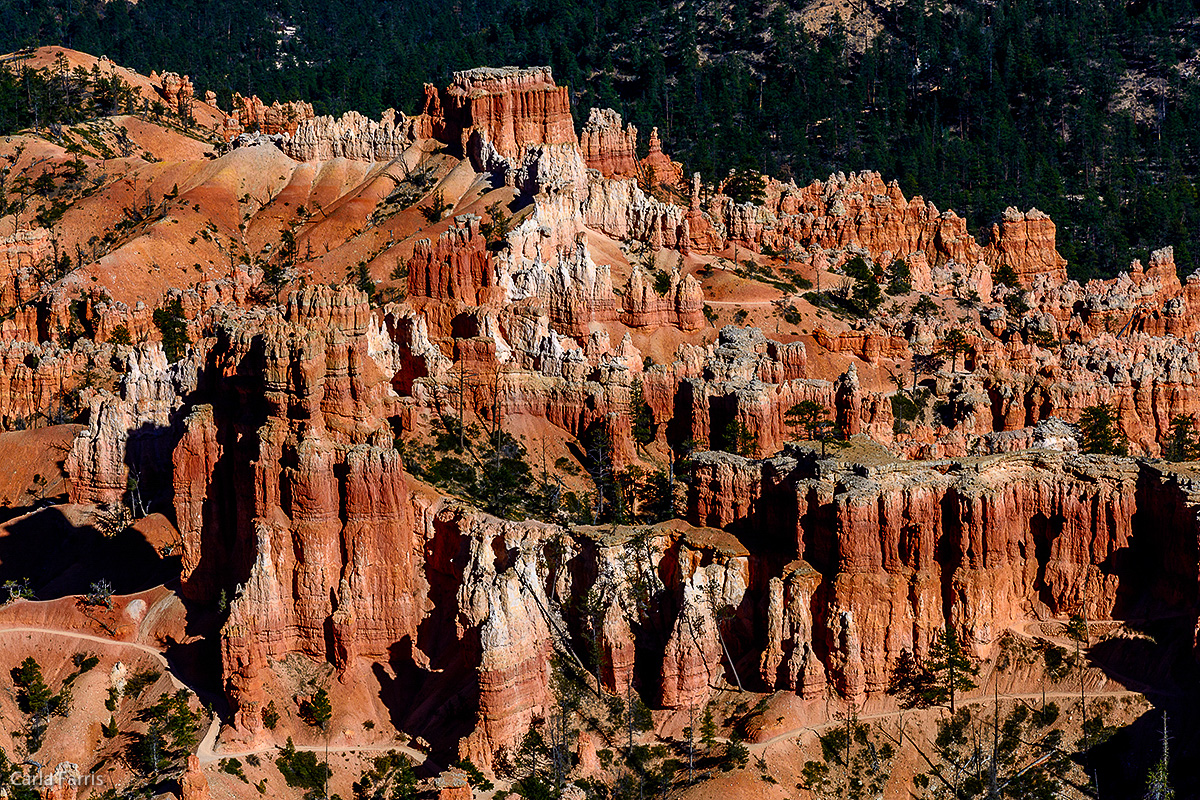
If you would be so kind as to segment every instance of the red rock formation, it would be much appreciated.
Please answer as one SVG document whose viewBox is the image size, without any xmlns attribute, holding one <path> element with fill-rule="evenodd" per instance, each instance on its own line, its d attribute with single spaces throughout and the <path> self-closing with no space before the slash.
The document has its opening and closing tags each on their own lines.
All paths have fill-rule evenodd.
<svg viewBox="0 0 1200 800">
<path fill-rule="evenodd" d="M 438 793 L 437 800 L 472 800 L 474 795 L 465 773 L 456 769 L 450 769 L 434 778 L 434 787 Z"/>
<path fill-rule="evenodd" d="M 630 123 L 622 129 L 622 119 L 618 113 L 610 109 L 592 108 L 580 136 L 580 148 L 582 156 L 588 168 L 597 170 L 607 178 L 636 178 L 639 174 L 639 166 L 636 155 L 637 128 Z"/>
<path fill-rule="evenodd" d="M 472 215 L 457 217 L 454 225 L 440 236 L 435 245 L 427 239 L 418 240 L 408 266 L 408 295 L 415 298 L 424 297 L 442 301 L 453 301 L 468 305 L 498 304 L 504 297 L 503 289 L 498 286 L 487 243 L 480 231 L 480 218 Z"/>
<path fill-rule="evenodd" d="M 1056 227 L 1049 217 L 1035 208 L 1025 213 L 1010 207 L 1005 212 L 1000 222 L 992 226 L 992 240 L 984 250 L 984 259 L 994 270 L 1002 266 L 1008 266 L 1014 269 L 1024 286 L 1031 286 L 1037 276 L 1046 275 L 1055 285 L 1067 282 L 1066 261 L 1056 250 Z"/>
<path fill-rule="evenodd" d="M 187 761 L 187 767 L 180 779 L 180 800 L 209 800 L 210 796 L 208 781 L 201 768 L 199 757 L 195 755 L 189 755 Z"/>
<path fill-rule="evenodd" d="M 648 155 L 639 161 L 639 175 L 642 181 L 649 187 L 661 186 L 673 189 L 678 188 L 682 182 L 683 176 L 683 170 L 682 165 L 671 160 L 662 150 L 657 128 L 652 128 L 648 142 Z"/>
<path fill-rule="evenodd" d="M 170 72 L 164 72 L 161 79 L 163 96 L 166 100 L 169 111 L 182 117 L 190 116 L 194 100 L 194 88 L 188 76 L 180 76 L 176 73 Z"/>
<path fill-rule="evenodd" d="M 256 95 L 248 98 L 236 93 L 233 96 L 233 107 L 227 119 L 224 131 L 224 139 L 228 142 L 244 131 L 255 131 L 268 135 L 285 133 L 293 137 L 301 124 L 314 118 L 314 113 L 311 104 L 298 101 L 282 103 L 275 101 L 268 107 Z"/>
<path fill-rule="evenodd" d="M 632 239 L 648 243 L 655 249 L 663 248 L 676 249 L 686 252 L 694 244 L 685 209 L 669 203 L 665 203 L 643 192 L 634 181 L 601 180 L 588 182 L 587 195 L 582 208 L 583 220 L 587 226 L 620 240 Z"/>
<path fill-rule="evenodd" d="M 841 352 L 850 353 L 873 365 L 877 365 L 881 358 L 904 360 L 910 356 L 908 344 L 903 338 L 896 336 L 888 336 L 883 330 L 860 330 L 844 331 L 834 336 L 822 327 L 818 327 L 812 333 L 821 346 L 832 352 Z"/>
<path fill-rule="evenodd" d="M 837 174 L 802 188 L 767 178 L 764 205 L 737 204 L 718 191 L 703 202 L 698 180 L 694 178 L 689 209 L 658 212 L 653 216 L 686 221 L 686 232 L 663 235 L 653 228 L 630 223 L 647 215 L 645 198 L 618 188 L 602 178 L 591 185 L 584 218 L 589 226 L 621 238 L 633 238 L 659 246 L 704 252 L 717 252 L 732 242 L 754 251 L 768 250 L 802 256 L 811 247 L 840 252 L 852 246 L 865 251 L 876 263 L 887 264 L 897 257 L 912 261 L 914 287 L 925 292 L 947 284 L 932 273 L 952 263 L 961 271 L 977 271 L 977 265 L 1011 264 L 1028 286 L 1040 274 L 1059 285 L 1066 280 L 1065 261 L 1055 250 L 1055 226 L 1037 209 L 1024 214 L 1009 209 L 984 248 L 968 233 L 965 220 L 952 212 L 942 212 L 922 198 L 905 199 L 896 182 L 885 183 L 878 173 L 866 172 L 849 175 Z M 648 157 L 676 186 L 682 180 L 680 169 L 659 152 Z M 972 276 L 971 283 L 982 295 L 990 291 L 990 277 Z"/>
<path fill-rule="evenodd" d="M 621 320 L 626 326 L 638 328 L 671 325 L 685 331 L 698 330 L 706 325 L 703 313 L 704 297 L 699 282 L 690 275 L 681 277 L 677 271 L 672 273 L 666 293 L 660 296 L 650 278 L 641 268 L 635 268 L 631 273 L 630 282 L 622 298 Z"/>
<path fill-rule="evenodd" d="M 530 146 L 540 144 L 576 144 L 577 140 L 572 120 L 567 88 L 555 86 L 549 66 L 524 69 L 506 67 L 502 68 L 481 68 L 454 73 L 452 85 L 442 92 L 440 107 L 445 117 L 432 120 L 433 131 L 441 130 L 446 141 L 457 147 L 459 152 L 471 156 L 478 166 L 487 159 L 481 155 L 485 142 L 499 157 L 518 162 Z"/>
<path fill-rule="evenodd" d="M 792 524 L 801 561 L 771 584 L 766 648 L 762 662 L 764 681 L 813 695 L 824 671 L 842 693 L 854 698 L 886 688 L 890 668 L 904 649 L 922 655 L 939 628 L 952 624 L 967 643 L 982 652 L 1010 625 L 1034 613 L 1061 614 L 1083 608 L 1090 618 L 1109 618 L 1117 609 L 1122 586 L 1141 580 L 1133 564 L 1121 558 L 1133 539 L 1156 527 L 1133 526 L 1132 515 L 1142 507 L 1142 494 L 1164 492 L 1162 475 L 1142 472 L 1147 489 L 1139 489 L 1139 468 L 1132 462 L 1047 453 L 1000 456 L 972 470 L 943 474 L 919 465 L 827 477 L 796 478 L 796 463 L 785 458 L 756 465 L 727 456 L 704 456 L 698 461 L 692 512 L 703 518 L 724 517 L 727 524 L 779 511 L 780 497 L 800 497 Z M 1176 543 L 1156 549 L 1156 558 L 1177 558 L 1190 566 L 1169 568 L 1170 582 L 1161 590 L 1195 603 L 1194 551 L 1195 519 L 1189 520 Z M 808 600 L 820 590 L 828 600 L 815 607 Z M 1178 513 L 1145 505 L 1143 514 Z"/>
</svg>

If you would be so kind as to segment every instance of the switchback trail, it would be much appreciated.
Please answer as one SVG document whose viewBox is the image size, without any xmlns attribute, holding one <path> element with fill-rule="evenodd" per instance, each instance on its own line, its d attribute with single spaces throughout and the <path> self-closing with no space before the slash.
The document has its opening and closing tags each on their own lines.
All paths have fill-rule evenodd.
<svg viewBox="0 0 1200 800">
<path fill-rule="evenodd" d="M 29 634 L 53 636 L 89 642 L 114 647 L 128 648 L 151 656 L 160 663 L 175 689 L 189 688 L 174 675 L 168 660 L 161 650 L 141 643 L 101 637 L 90 634 L 51 628 L 23 626 L 19 627 L 0 627 L 0 635 L 13 634 Z M 208 729 L 198 746 L 197 754 L 202 765 L 226 758 L 238 758 L 280 749 L 280 745 L 272 744 L 240 752 L 219 752 L 214 749 L 220 728 L 220 717 L 214 714 Z M 328 747 L 329 753 L 368 752 L 380 752 L 399 751 L 420 764 L 427 760 L 427 755 L 413 748 L 395 744 L 372 744 L 368 745 L 341 745 Z M 325 745 L 296 745 L 296 751 L 325 752 Z"/>
</svg>

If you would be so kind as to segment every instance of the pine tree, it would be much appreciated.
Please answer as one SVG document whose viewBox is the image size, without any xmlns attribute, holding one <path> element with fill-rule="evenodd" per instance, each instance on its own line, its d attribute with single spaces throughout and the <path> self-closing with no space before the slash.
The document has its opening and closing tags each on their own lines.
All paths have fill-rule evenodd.
<svg viewBox="0 0 1200 800">
<path fill-rule="evenodd" d="M 958 358 L 960 354 L 964 354 L 969 348 L 968 341 L 965 333 L 960 329 L 955 328 L 946 333 L 939 347 L 940 354 L 949 358 L 952 362 L 952 371 L 957 371 Z"/>
<path fill-rule="evenodd" d="M 357 288 L 366 293 L 369 299 L 374 298 L 375 288 L 375 283 L 370 271 L 369 265 L 365 262 L 360 262 L 356 265 L 349 268 L 349 277 Z"/>
<path fill-rule="evenodd" d="M 1200 453 L 1200 439 L 1197 435 L 1195 429 L 1196 420 L 1194 415 L 1176 415 L 1170 421 L 1170 435 L 1165 456 L 1172 461 L 1184 461 L 1195 460 Z"/>
<path fill-rule="evenodd" d="M 890 767 L 896 751 L 891 743 L 879 740 L 878 732 L 859 721 L 856 709 L 851 708 L 849 712 L 841 717 L 843 723 L 818 736 L 822 752 L 822 760 L 805 762 L 802 772 L 802 787 L 822 798 L 842 800 L 864 800 L 881 796 L 890 776 Z"/>
<path fill-rule="evenodd" d="M 328 694 L 325 689 L 319 689 L 310 700 L 303 705 L 302 712 L 305 722 L 311 726 L 324 730 L 332 716 L 332 708 Z"/>
<path fill-rule="evenodd" d="M 1002 263 L 993 273 L 992 277 L 994 283 L 1017 289 L 1021 287 L 1019 277 L 1011 265 L 1007 263 Z"/>
<path fill-rule="evenodd" d="M 887 293 L 891 295 L 903 295 L 912 291 L 911 270 L 904 260 L 899 258 L 894 260 L 887 270 L 888 280 Z"/>
<path fill-rule="evenodd" d="M 955 711 L 957 694 L 975 688 L 974 676 L 978 674 L 978 669 L 962 649 L 952 629 L 946 628 L 931 643 L 929 653 L 924 662 L 918 663 L 908 650 L 903 651 L 893 673 L 889 692 L 900 696 L 902 705 L 907 708 L 948 705 L 952 715 Z"/>
<path fill-rule="evenodd" d="M 1082 439 L 1081 448 L 1084 453 L 1123 456 L 1128 453 L 1128 446 L 1117 424 L 1117 413 L 1111 404 L 1106 403 L 1085 408 L 1080 418 L 1079 425 Z"/>
<path fill-rule="evenodd" d="M 1166 713 L 1164 710 L 1162 721 L 1161 755 L 1159 760 L 1151 769 L 1147 777 L 1146 790 L 1143 796 L 1143 800 L 1174 800 L 1175 792 L 1171 785 L 1169 771 L 1168 726 Z"/>
<path fill-rule="evenodd" d="M 802 428 L 810 439 L 816 439 L 817 428 L 819 424 L 828 414 L 827 408 L 821 404 L 811 400 L 805 400 L 789 408 L 784 415 L 784 422 L 794 432 Z"/>
<path fill-rule="evenodd" d="M 154 311 L 152 320 L 161 333 L 163 350 L 169 362 L 176 362 L 184 355 L 185 349 L 190 342 L 187 331 L 187 324 L 180 297 L 175 297 L 170 300 L 162 307 Z"/>
<path fill-rule="evenodd" d="M 640 447 L 644 447 L 654 441 L 654 418 L 653 411 L 644 398 L 643 385 L 640 379 L 635 379 L 631 389 L 630 410 L 632 434 L 635 441 Z"/>
</svg>

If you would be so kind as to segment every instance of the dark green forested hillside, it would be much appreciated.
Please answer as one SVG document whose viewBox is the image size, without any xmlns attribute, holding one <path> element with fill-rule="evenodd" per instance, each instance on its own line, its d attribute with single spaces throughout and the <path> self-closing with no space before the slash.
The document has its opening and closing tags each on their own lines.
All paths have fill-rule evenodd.
<svg viewBox="0 0 1200 800">
<path fill-rule="evenodd" d="M 411 112 L 422 82 L 443 82 L 453 70 L 484 64 L 551 64 L 559 81 L 572 86 L 581 118 L 593 104 L 615 107 L 644 131 L 658 124 L 669 153 L 710 177 L 734 167 L 752 167 L 806 181 L 834 170 L 878 169 L 905 188 L 965 214 L 977 232 L 1010 204 L 1047 210 L 1061 226 L 1060 244 L 1075 277 L 1111 274 L 1152 248 L 1173 243 L 1184 274 L 1200 266 L 1200 205 L 1195 194 L 1200 167 L 1200 0 L 1125 3 L 1118 0 L 909 0 L 887 5 L 866 0 L 859 4 L 884 30 L 864 53 L 854 52 L 836 24 L 815 39 L 804 33 L 797 19 L 806 2 L 602 0 L 267 0 L 144 0 L 133 6 L 121 0 L 0 0 L 0 49 L 57 43 L 108 57 L 141 71 L 169 69 L 190 74 L 200 91 L 257 93 L 267 99 L 305 97 L 326 113 L 355 108 L 373 115 L 391 105 Z M 0 93 L 19 106 L 19 91 L 0 81 Z"/>
</svg>

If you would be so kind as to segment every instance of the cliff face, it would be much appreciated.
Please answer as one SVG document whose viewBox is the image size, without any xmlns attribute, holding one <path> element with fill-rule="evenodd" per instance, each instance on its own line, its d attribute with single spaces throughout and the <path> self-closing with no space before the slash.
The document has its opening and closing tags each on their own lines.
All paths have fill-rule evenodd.
<svg viewBox="0 0 1200 800">
<path fill-rule="evenodd" d="M 923 657 L 933 636 L 948 624 L 981 655 L 1005 629 L 1021 620 L 1081 612 L 1096 620 L 1126 615 L 1155 595 L 1195 608 L 1194 566 L 1196 507 L 1179 492 L 1179 478 L 1131 462 L 1042 451 L 952 464 L 945 472 L 918 465 L 826 471 L 786 457 L 755 463 L 727 456 L 701 456 L 689 503 L 692 522 L 771 532 L 777 546 L 790 549 L 799 560 L 769 581 L 761 679 L 770 687 L 782 686 L 812 697 L 828 678 L 843 695 L 858 699 L 886 688 L 891 667 L 905 649 Z"/>
<path fill-rule="evenodd" d="M 526 68 L 503 67 L 474 69 L 455 73 L 451 85 L 441 94 L 440 107 L 444 117 L 433 121 L 434 130 L 443 130 L 443 141 L 457 144 L 463 154 L 480 159 L 485 143 L 501 157 L 515 162 L 521 159 L 529 147 L 540 144 L 555 145 L 577 143 L 566 87 L 556 86 L 549 67 Z"/>
<path fill-rule="evenodd" d="M 636 153 L 637 129 L 631 123 L 622 127 L 622 119 L 618 113 L 610 109 L 592 108 L 580 135 L 580 150 L 588 168 L 598 170 L 605 178 L 636 178 L 638 174 L 638 162 Z"/>
<path fill-rule="evenodd" d="M 267 135 L 282 134 L 295 135 L 299 127 L 314 118 L 314 112 L 311 104 L 298 101 L 291 101 L 284 103 L 277 101 L 268 106 L 256 96 L 247 98 L 235 92 L 232 99 L 232 109 L 228 114 L 224 127 L 223 134 L 226 141 L 230 141 L 245 131 L 256 131 Z"/>
<path fill-rule="evenodd" d="M 337 118 L 326 116 L 301 118 L 294 126 L 289 124 L 283 129 L 290 135 L 284 140 L 283 149 L 291 157 L 300 161 L 325 161 L 337 158 L 365 161 L 389 161 L 400 157 L 421 136 L 423 121 L 419 118 L 409 118 L 390 109 L 385 111 L 378 122 L 356 112 L 348 112 Z"/>
</svg>

